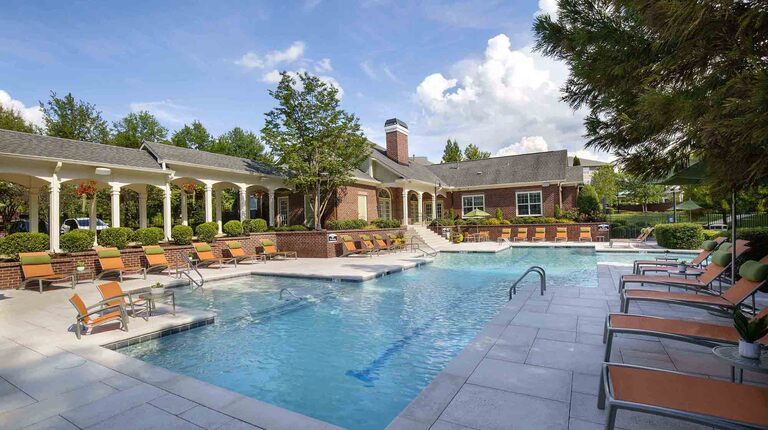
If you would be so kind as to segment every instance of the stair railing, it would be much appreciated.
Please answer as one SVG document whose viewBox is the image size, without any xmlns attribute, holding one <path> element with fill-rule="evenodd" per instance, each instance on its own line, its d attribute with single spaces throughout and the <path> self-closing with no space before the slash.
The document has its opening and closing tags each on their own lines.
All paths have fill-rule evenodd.
<svg viewBox="0 0 768 430">
<path fill-rule="evenodd" d="M 426 256 L 435 257 L 439 252 L 433 248 L 428 244 L 418 235 L 414 235 L 410 237 L 408 245 L 412 251 L 417 251 L 421 252 Z M 428 249 L 421 249 L 422 245 Z"/>
<path fill-rule="evenodd" d="M 517 279 L 509 289 L 509 300 L 511 300 L 513 295 L 516 294 L 517 285 L 530 273 L 538 273 L 540 280 L 540 295 L 544 295 L 546 288 L 546 272 L 542 267 L 538 266 L 531 266 Z"/>
</svg>

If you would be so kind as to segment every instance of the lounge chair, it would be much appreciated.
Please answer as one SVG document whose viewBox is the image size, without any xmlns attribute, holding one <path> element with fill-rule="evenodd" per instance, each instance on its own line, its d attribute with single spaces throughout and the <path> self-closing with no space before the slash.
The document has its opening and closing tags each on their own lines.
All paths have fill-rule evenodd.
<svg viewBox="0 0 768 430">
<path fill-rule="evenodd" d="M 132 267 L 126 267 L 122 259 L 120 251 L 116 248 L 100 248 L 96 250 L 99 263 L 101 267 L 101 271 L 96 277 L 94 281 L 109 275 L 117 274 L 120 282 L 123 282 L 124 275 L 141 274 L 144 280 L 146 277 L 146 269 L 140 266 Z"/>
<path fill-rule="evenodd" d="M 392 251 L 393 249 L 390 244 L 389 245 L 381 234 L 375 234 L 373 235 L 376 246 L 381 250 Z"/>
<path fill-rule="evenodd" d="M 196 257 L 195 268 L 205 267 L 212 268 L 215 264 L 219 269 L 225 264 L 232 263 L 237 266 L 237 258 L 216 257 L 211 246 L 207 243 L 198 242 L 192 244 L 193 246 Z"/>
<path fill-rule="evenodd" d="M 149 301 L 132 297 L 133 294 L 140 294 L 146 292 L 146 289 L 125 293 L 117 281 L 110 282 L 98 285 L 97 288 L 107 306 L 120 306 L 124 309 L 130 308 L 131 316 L 137 317 L 137 310 L 143 310 L 144 314 L 143 318 L 147 321 L 149 313 Z"/>
<path fill-rule="evenodd" d="M 347 257 L 353 255 L 365 255 L 369 254 L 369 251 L 363 248 L 358 248 L 355 243 L 354 239 L 348 235 L 341 235 L 342 245 L 342 257 Z"/>
<path fill-rule="evenodd" d="M 609 247 L 613 247 L 614 243 L 626 243 L 630 248 L 634 244 L 638 244 L 646 242 L 649 237 L 653 233 L 654 229 L 653 227 L 642 228 L 639 235 L 635 239 L 629 238 L 620 238 L 610 239 L 609 243 Z"/>
<path fill-rule="evenodd" d="M 536 228 L 535 229 L 535 233 L 532 239 L 532 241 L 545 241 L 546 239 L 546 228 L 542 227 L 538 227 Z"/>
<path fill-rule="evenodd" d="M 633 266 L 633 273 L 638 274 L 643 274 L 647 272 L 666 272 L 675 269 L 677 265 L 676 258 L 660 257 L 654 260 L 635 260 Z M 702 245 L 702 251 L 688 263 L 685 264 L 690 267 L 702 267 L 715 250 L 726 250 L 731 246 L 727 244 L 722 245 L 726 238 L 718 238 L 714 240 L 704 241 Z"/>
<path fill-rule="evenodd" d="M 580 227 L 579 239 L 580 243 L 582 241 L 588 241 L 592 243 L 593 239 L 591 235 L 591 227 Z"/>
<path fill-rule="evenodd" d="M 726 273 L 731 264 L 731 253 L 727 251 L 716 251 L 712 256 L 712 261 L 700 275 L 696 278 L 681 277 L 677 276 L 629 275 L 622 275 L 619 284 L 619 292 L 623 291 L 627 284 L 639 283 L 640 284 L 651 284 L 667 286 L 669 291 L 674 287 L 699 291 L 709 289 L 713 283 Z M 736 252 L 737 258 L 750 249 L 745 241 L 737 241 Z"/>
<path fill-rule="evenodd" d="M 513 240 L 514 242 L 519 241 L 527 241 L 528 235 L 528 229 L 524 228 L 517 228 L 516 235 Z"/>
<path fill-rule="evenodd" d="M 567 231 L 567 227 L 557 227 L 555 242 L 560 241 L 568 241 Z"/>
<path fill-rule="evenodd" d="M 291 257 L 297 259 L 297 251 L 279 251 L 274 241 L 267 239 L 261 239 L 260 243 L 263 249 L 263 253 L 266 258 L 272 258 L 279 257 L 286 258 Z"/>
<path fill-rule="evenodd" d="M 128 319 L 124 308 L 121 304 L 109 305 L 103 301 L 87 307 L 78 294 L 74 294 L 69 301 L 76 309 L 78 313 L 75 325 L 75 333 L 77 338 L 81 339 L 83 328 L 87 329 L 102 325 L 116 321 L 120 321 L 120 328 L 127 332 L 128 330 Z"/>
<path fill-rule="evenodd" d="M 483 230 L 478 233 L 478 241 L 490 241 L 490 233 L 487 231 L 486 231 Z"/>
<path fill-rule="evenodd" d="M 159 269 L 160 273 L 167 271 L 169 276 L 170 276 L 174 270 L 178 276 L 180 269 L 187 268 L 187 263 L 170 263 L 168 260 L 162 247 L 158 245 L 142 246 L 148 265 L 146 268 L 146 272 Z"/>
<path fill-rule="evenodd" d="M 752 309 L 755 309 L 754 294 L 766 284 L 766 277 L 768 277 L 768 255 L 758 262 L 750 260 L 743 263 L 739 270 L 740 279 L 731 287 L 720 295 L 716 295 L 705 292 L 704 294 L 696 294 L 636 289 L 629 289 L 622 292 L 621 299 L 621 313 L 628 313 L 630 303 L 636 301 L 656 302 L 698 308 L 717 313 L 730 314 L 736 307 L 741 307 L 743 302 L 752 297 Z"/>
<path fill-rule="evenodd" d="M 669 417 L 717 428 L 730 429 L 768 429 L 768 388 L 746 384 L 740 384 L 677 372 L 630 365 L 607 363 L 603 365 L 597 407 L 603 410 L 607 406 L 605 430 L 615 429 L 617 411 L 623 409 Z"/>
<path fill-rule="evenodd" d="M 44 282 L 49 284 L 58 282 L 69 281 L 72 289 L 75 289 L 75 274 L 69 275 L 56 274 L 52 265 L 52 260 L 50 256 L 47 252 L 30 252 L 28 253 L 19 253 L 20 262 L 24 278 L 20 283 L 18 289 L 25 288 L 30 282 L 37 282 L 40 294 L 43 292 Z"/>
<path fill-rule="evenodd" d="M 509 242 L 511 239 L 511 228 L 503 228 L 502 227 L 500 236 L 497 239 L 498 242 Z"/>
<path fill-rule="evenodd" d="M 366 250 L 370 253 L 378 253 L 382 250 L 381 249 L 375 246 L 370 236 L 368 235 L 362 234 L 364 235 L 360 235 L 361 239 L 360 241 L 361 243 L 361 247 Z"/>
<path fill-rule="evenodd" d="M 227 247 L 224 251 L 228 252 L 230 257 L 235 259 L 239 263 L 247 261 L 251 261 L 266 262 L 266 257 L 264 254 L 254 253 L 246 253 L 243 247 L 241 242 L 237 241 L 225 241 Z"/>
<path fill-rule="evenodd" d="M 612 313 L 607 316 L 604 334 L 604 341 L 606 345 L 604 361 L 609 363 L 610 359 L 614 334 L 628 334 L 653 337 L 665 338 L 710 347 L 726 344 L 737 344 L 741 337 L 733 325 L 722 325 L 693 321 L 643 315 Z M 756 320 L 768 316 L 768 306 L 752 318 Z M 768 335 L 757 341 L 768 346 Z"/>
<path fill-rule="evenodd" d="M 403 239 L 392 233 L 388 233 L 387 236 L 390 240 L 389 245 L 393 250 L 397 249 L 398 250 L 404 250 L 405 248 L 405 244 L 404 239 Z"/>
</svg>

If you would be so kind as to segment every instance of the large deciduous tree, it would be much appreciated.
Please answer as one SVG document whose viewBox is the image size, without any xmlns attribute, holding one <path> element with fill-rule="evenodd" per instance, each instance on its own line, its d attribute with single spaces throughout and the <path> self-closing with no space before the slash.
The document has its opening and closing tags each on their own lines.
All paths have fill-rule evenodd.
<svg viewBox="0 0 768 430">
<path fill-rule="evenodd" d="M 591 180 L 591 184 L 598 196 L 601 202 L 604 200 L 608 206 L 609 205 L 615 204 L 619 190 L 620 174 L 614 170 L 614 166 L 610 165 L 602 166 L 592 173 Z"/>
<path fill-rule="evenodd" d="M 454 139 L 448 139 L 445 146 L 443 156 L 441 162 L 444 163 L 459 162 L 463 160 L 463 155 L 457 141 Z"/>
<path fill-rule="evenodd" d="M 473 144 L 469 144 L 464 150 L 464 160 L 477 160 L 490 158 L 491 154 L 490 152 L 482 151 L 477 146 Z"/>
<path fill-rule="evenodd" d="M 113 135 L 111 143 L 116 146 L 132 148 L 138 148 L 145 142 L 163 142 L 166 140 L 168 131 L 152 114 L 146 111 L 141 111 L 137 113 L 130 113 L 119 121 L 113 123 L 112 127 Z"/>
<path fill-rule="evenodd" d="M 51 90 L 50 98 L 46 103 L 40 102 L 40 106 L 44 113 L 45 134 L 52 136 L 84 141 L 103 143 L 109 143 L 110 137 L 107 122 L 101 117 L 101 112 L 96 109 L 94 105 L 80 100 L 76 100 L 71 93 L 61 98 Z"/>
<path fill-rule="evenodd" d="M 646 178 L 661 178 L 687 165 L 692 156 L 707 161 L 714 185 L 726 189 L 742 189 L 768 180 L 768 164 L 764 161 L 768 148 L 768 10 L 764 2 L 723 0 L 701 1 L 613 0 L 559 0 L 559 12 L 556 19 L 548 15 L 537 16 L 534 28 L 537 39 L 536 48 L 546 55 L 565 61 L 571 70 L 563 90 L 563 99 L 575 109 L 587 108 L 586 126 L 587 146 L 613 152 L 627 172 Z"/>
<path fill-rule="evenodd" d="M 269 155 L 265 153 L 265 147 L 260 138 L 254 133 L 243 129 L 239 127 L 236 127 L 220 136 L 208 146 L 201 149 L 206 151 L 245 158 L 262 162 L 268 164 L 272 164 L 272 160 Z"/>
<path fill-rule="evenodd" d="M 29 133 L 33 133 L 36 131 L 34 126 L 23 118 L 19 112 L 11 108 L 0 106 L 0 129 L 4 129 Z"/>
<path fill-rule="evenodd" d="M 180 129 L 176 131 L 170 139 L 170 143 L 176 146 L 191 149 L 203 149 L 209 147 L 214 139 L 200 121 L 194 120 L 190 126 L 186 124 Z"/>
<path fill-rule="evenodd" d="M 295 78 L 284 71 L 276 89 L 269 92 L 279 105 L 266 114 L 261 136 L 269 146 L 279 165 L 291 172 L 286 179 L 297 191 L 309 196 L 309 205 L 312 212 L 313 226 L 321 230 L 321 217 L 327 206 L 338 190 L 352 183 L 352 173 L 370 154 L 371 146 L 361 130 L 359 120 L 356 116 L 341 109 L 337 89 L 318 78 L 307 73 L 298 73 Z"/>
<path fill-rule="evenodd" d="M 652 184 L 646 180 L 638 176 L 630 175 L 622 175 L 619 186 L 621 190 L 625 192 L 628 199 L 641 205 L 643 213 L 647 211 L 647 204 L 661 201 L 664 191 L 664 187 Z"/>
</svg>

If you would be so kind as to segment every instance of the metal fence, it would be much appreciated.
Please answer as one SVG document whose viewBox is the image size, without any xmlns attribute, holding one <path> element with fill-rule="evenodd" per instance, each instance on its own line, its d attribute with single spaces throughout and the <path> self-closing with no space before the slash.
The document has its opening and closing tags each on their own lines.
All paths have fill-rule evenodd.
<svg viewBox="0 0 768 430">
<path fill-rule="evenodd" d="M 620 238 L 628 238 L 637 237 L 643 228 L 663 224 L 676 222 L 672 211 L 665 212 L 627 213 L 612 214 L 608 216 L 608 221 L 612 223 L 611 237 Z M 677 211 L 676 223 L 689 222 L 701 224 L 705 229 L 716 230 L 723 230 L 730 229 L 732 224 L 730 214 L 698 211 L 694 212 Z M 736 215 L 736 228 L 768 227 L 768 213 L 741 213 Z"/>
</svg>

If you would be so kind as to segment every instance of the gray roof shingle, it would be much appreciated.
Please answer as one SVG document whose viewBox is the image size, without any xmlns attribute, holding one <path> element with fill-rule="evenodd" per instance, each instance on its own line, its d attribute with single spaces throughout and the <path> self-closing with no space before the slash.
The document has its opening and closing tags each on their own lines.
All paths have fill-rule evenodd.
<svg viewBox="0 0 768 430">
<path fill-rule="evenodd" d="M 455 163 L 435 164 L 424 167 L 440 178 L 444 184 L 456 187 L 466 187 L 496 184 L 505 184 L 564 181 L 566 177 L 567 155 L 566 150 L 544 152 L 516 155 Z"/>
<path fill-rule="evenodd" d="M 21 155 L 67 161 L 83 162 L 98 165 L 109 165 L 161 170 L 161 167 L 150 154 L 142 150 L 74 140 L 33 134 L 0 129 L 0 153 Z"/>
<path fill-rule="evenodd" d="M 597 167 L 609 164 L 609 163 L 604 162 L 596 160 L 592 160 L 588 159 L 580 158 L 580 165 L 583 167 Z M 573 161 L 574 157 L 569 155 L 568 160 L 568 165 L 571 166 L 573 165 Z"/>
<path fill-rule="evenodd" d="M 403 165 L 389 158 L 386 154 L 386 150 L 378 145 L 374 145 L 370 156 L 376 161 L 404 179 L 414 179 L 434 184 L 442 180 L 434 173 L 426 166 L 420 163 L 411 162 L 408 166 Z"/>
<path fill-rule="evenodd" d="M 281 176 L 286 176 L 275 168 L 254 160 L 243 158 L 207 152 L 193 149 L 189 149 L 166 144 L 150 142 L 146 142 L 144 146 L 157 156 L 160 163 L 164 162 L 169 164 L 178 163 L 188 164 L 203 167 L 221 168 L 225 169 L 270 175 Z"/>
</svg>

